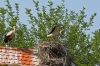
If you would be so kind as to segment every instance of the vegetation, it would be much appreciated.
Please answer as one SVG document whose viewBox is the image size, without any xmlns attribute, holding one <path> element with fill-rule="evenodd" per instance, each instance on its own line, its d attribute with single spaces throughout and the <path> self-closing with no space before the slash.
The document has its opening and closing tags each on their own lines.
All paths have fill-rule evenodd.
<svg viewBox="0 0 100 66">
<path fill-rule="evenodd" d="M 19 12 L 19 5 L 20 4 L 16 3 L 15 4 L 16 11 L 13 11 L 11 6 L 9 0 L 4 1 L 8 4 L 4 5 L 6 6 L 6 8 L 2 7 L 0 7 L 0 40 L 0 45 L 5 45 L 5 43 L 3 41 L 4 35 L 10 30 L 11 30 L 14 25 L 16 25 L 18 29 L 17 30 L 16 36 L 14 40 L 13 38 L 12 45 L 14 47 L 18 47 L 31 48 L 36 44 L 44 41 L 53 40 L 46 37 L 48 33 L 50 29 L 51 30 L 53 26 L 54 26 L 61 23 L 61 24 L 65 25 L 60 29 L 63 29 L 64 31 L 64 35 L 58 37 L 57 40 L 58 41 L 60 41 L 69 45 L 70 50 L 69 51 L 74 60 L 77 65 L 78 66 L 94 66 L 98 63 L 100 62 L 100 51 L 99 53 L 100 47 L 100 29 L 99 29 L 94 32 L 92 32 L 94 36 L 92 37 L 88 34 L 86 34 L 86 31 L 89 30 L 90 27 L 93 26 L 93 20 L 96 15 L 96 13 L 92 14 L 88 22 L 86 21 L 85 20 L 86 16 L 87 16 L 84 11 L 86 11 L 85 10 L 84 6 L 83 9 L 78 13 L 77 13 L 74 11 L 67 11 L 69 10 L 65 8 L 64 1 L 62 0 L 62 1 L 61 5 L 58 5 L 58 6 L 54 8 L 53 6 L 53 2 L 52 1 L 48 1 L 48 5 L 46 6 L 42 6 L 42 10 L 40 10 L 39 5 L 39 1 L 32 0 L 34 1 L 32 2 L 36 5 L 35 6 L 37 13 L 37 17 L 33 14 L 32 13 L 31 9 L 27 8 L 25 8 L 26 10 L 26 16 L 27 14 L 29 19 L 28 21 L 31 25 L 32 26 L 28 29 L 26 24 L 22 24 L 20 21 Z M 49 12 L 46 11 L 46 8 L 50 9 L 49 10 Z"/>
</svg>

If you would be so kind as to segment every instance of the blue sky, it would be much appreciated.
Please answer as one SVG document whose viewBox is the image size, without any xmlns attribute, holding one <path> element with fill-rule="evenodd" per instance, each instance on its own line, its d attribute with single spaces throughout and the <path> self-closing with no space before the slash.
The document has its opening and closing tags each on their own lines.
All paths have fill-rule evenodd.
<svg viewBox="0 0 100 66">
<path fill-rule="evenodd" d="M 65 4 L 64 2 L 66 8 L 70 11 L 72 10 L 78 13 L 79 13 L 79 12 L 84 6 L 86 8 L 85 12 L 87 16 L 86 21 L 88 21 L 90 16 L 94 13 L 95 13 L 96 11 L 97 15 L 94 19 L 94 23 L 92 27 L 89 29 L 91 30 L 86 32 L 89 34 L 94 31 L 100 28 L 100 22 L 99 24 L 100 20 L 100 0 L 65 0 Z M 26 16 L 25 12 L 25 8 L 31 8 L 34 15 L 36 15 L 35 7 L 34 6 L 34 2 L 33 4 L 32 0 L 9 0 L 11 5 L 12 5 L 12 6 L 14 10 L 14 3 L 19 3 L 20 9 L 20 21 L 23 23 L 28 25 L 29 26 L 27 19 L 28 20 L 27 14 Z M 40 7 L 43 5 L 47 5 L 48 4 L 48 0 L 38 0 L 39 2 Z M 56 6 L 61 4 L 62 1 L 60 0 L 50 0 L 54 2 L 54 7 L 56 7 Z M 0 7 L 5 7 L 6 3 L 4 1 L 6 0 L 0 0 Z"/>
</svg>

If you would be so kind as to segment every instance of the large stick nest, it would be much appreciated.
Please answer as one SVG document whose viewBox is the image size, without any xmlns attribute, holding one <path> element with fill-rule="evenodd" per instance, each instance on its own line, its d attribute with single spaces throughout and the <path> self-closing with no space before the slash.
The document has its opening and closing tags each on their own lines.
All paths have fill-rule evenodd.
<svg viewBox="0 0 100 66">
<path fill-rule="evenodd" d="M 44 42 L 42 43 L 37 45 L 37 46 L 33 49 L 38 50 L 37 53 L 34 54 L 37 55 L 40 61 L 39 64 L 39 66 L 71 66 L 71 63 L 70 56 L 69 56 L 67 44 L 65 44 L 57 42 Z"/>
</svg>

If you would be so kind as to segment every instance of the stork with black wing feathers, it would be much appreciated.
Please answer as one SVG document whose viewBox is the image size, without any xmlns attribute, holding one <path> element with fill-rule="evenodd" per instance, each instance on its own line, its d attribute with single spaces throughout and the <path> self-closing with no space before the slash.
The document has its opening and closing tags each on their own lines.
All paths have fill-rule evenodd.
<svg viewBox="0 0 100 66">
<path fill-rule="evenodd" d="M 48 37 L 53 37 L 55 41 L 55 37 L 59 35 L 63 34 L 63 30 L 59 31 L 59 29 L 62 25 L 63 24 L 58 24 L 60 25 L 57 25 L 51 30 L 47 36 Z"/>
<path fill-rule="evenodd" d="M 16 30 L 16 26 L 14 26 L 13 29 L 14 30 L 12 30 L 5 35 L 4 40 L 5 43 L 8 43 L 9 47 L 11 45 L 11 41 L 15 36 Z"/>
</svg>

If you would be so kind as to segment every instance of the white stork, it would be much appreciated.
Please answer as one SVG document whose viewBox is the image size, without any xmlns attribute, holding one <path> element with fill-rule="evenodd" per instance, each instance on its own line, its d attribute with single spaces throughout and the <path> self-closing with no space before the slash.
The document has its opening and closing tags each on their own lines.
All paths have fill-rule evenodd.
<svg viewBox="0 0 100 66">
<path fill-rule="evenodd" d="M 12 30 L 5 35 L 4 41 L 6 44 L 7 42 L 10 47 L 11 40 L 14 38 L 16 31 L 16 26 L 13 26 L 13 30 Z"/>
<path fill-rule="evenodd" d="M 59 35 L 63 33 L 62 29 L 59 33 L 59 27 L 63 26 L 61 25 L 63 24 L 58 24 L 60 25 L 55 26 L 50 32 L 47 36 L 48 37 L 54 37 Z"/>
</svg>

